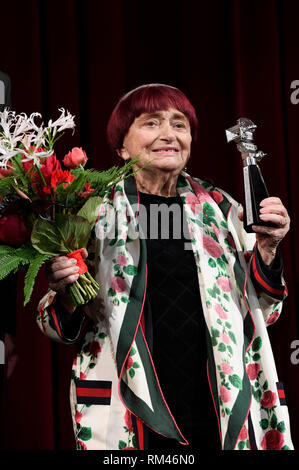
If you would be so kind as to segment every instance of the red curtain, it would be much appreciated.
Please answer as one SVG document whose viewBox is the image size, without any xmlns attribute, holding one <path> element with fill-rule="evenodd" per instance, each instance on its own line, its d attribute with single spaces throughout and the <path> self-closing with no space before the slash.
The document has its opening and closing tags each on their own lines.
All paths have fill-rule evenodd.
<svg viewBox="0 0 299 470">
<path fill-rule="evenodd" d="M 113 107 L 123 93 L 143 83 L 156 82 L 177 86 L 185 92 L 196 108 L 199 120 L 199 138 L 194 148 L 188 171 L 195 176 L 210 179 L 242 201 L 242 178 L 240 156 L 232 144 L 226 144 L 225 129 L 233 125 L 240 116 L 248 117 L 257 124 L 256 138 L 259 148 L 269 154 L 260 165 L 270 193 L 280 197 L 288 208 L 292 219 L 291 229 L 281 246 L 289 292 L 282 317 L 269 331 L 280 378 L 285 384 L 294 444 L 299 445 L 299 409 L 297 405 L 298 365 L 291 361 L 292 343 L 299 335 L 296 314 L 298 310 L 299 252 L 298 247 L 299 223 L 296 219 L 299 203 L 297 196 L 297 160 L 299 105 L 291 98 L 293 81 L 299 80 L 299 44 L 298 27 L 299 5 L 298 1 L 252 0 L 181 1 L 171 0 L 146 2 L 114 0 L 110 2 L 55 0 L 16 2 L 12 0 L 1 4 L 1 36 L 0 69 L 10 75 L 12 86 L 12 106 L 18 112 L 41 112 L 46 120 L 59 115 L 58 108 L 63 107 L 76 115 L 76 135 L 67 134 L 56 146 L 57 155 L 60 159 L 72 147 L 81 146 L 88 152 L 90 165 L 99 169 L 107 168 L 115 163 L 106 143 L 106 124 Z M 71 365 L 75 352 L 74 348 L 52 343 L 42 335 L 35 323 L 36 304 L 48 287 L 42 272 L 29 306 L 23 308 L 22 275 L 19 279 L 17 306 L 17 343 L 20 359 L 14 374 L 5 384 L 1 420 L 1 447 L 5 449 L 33 450 L 74 448 L 68 397 Z"/>
</svg>

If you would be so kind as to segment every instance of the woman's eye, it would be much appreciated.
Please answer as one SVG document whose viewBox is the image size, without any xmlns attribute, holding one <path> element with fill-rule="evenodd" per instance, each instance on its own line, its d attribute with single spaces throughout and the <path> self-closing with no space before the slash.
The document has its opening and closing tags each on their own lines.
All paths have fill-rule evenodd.
<svg viewBox="0 0 299 470">
<path fill-rule="evenodd" d="M 181 129 L 187 128 L 186 127 L 185 123 L 181 122 L 177 122 L 179 123 L 174 123 L 174 127 Z"/>
<path fill-rule="evenodd" d="M 146 124 L 147 126 L 152 127 L 158 124 L 156 121 L 147 121 Z"/>
</svg>

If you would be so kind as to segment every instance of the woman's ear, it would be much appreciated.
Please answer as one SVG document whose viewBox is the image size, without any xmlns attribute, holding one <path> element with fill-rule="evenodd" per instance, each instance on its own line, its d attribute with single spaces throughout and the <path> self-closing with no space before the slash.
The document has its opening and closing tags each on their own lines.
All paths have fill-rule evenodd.
<svg viewBox="0 0 299 470">
<path fill-rule="evenodd" d="M 122 159 L 126 161 L 127 160 L 129 160 L 129 155 L 125 147 L 124 146 L 117 150 L 117 152 L 118 156 Z"/>
</svg>

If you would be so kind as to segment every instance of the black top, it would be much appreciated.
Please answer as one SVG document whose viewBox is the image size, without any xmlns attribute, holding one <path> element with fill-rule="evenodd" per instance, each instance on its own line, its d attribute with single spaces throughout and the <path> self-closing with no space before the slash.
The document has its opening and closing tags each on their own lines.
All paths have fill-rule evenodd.
<svg viewBox="0 0 299 470">
<path fill-rule="evenodd" d="M 183 204 L 180 197 L 165 197 L 140 193 L 140 203 L 146 208 L 147 218 L 139 221 L 146 237 L 148 272 L 146 322 L 152 324 L 152 356 L 164 397 L 181 432 L 192 447 L 220 449 L 218 426 L 207 378 L 206 328 L 202 308 L 194 255 L 187 237 L 187 224 L 184 214 Z M 149 429 L 149 449 L 178 447 L 182 449 L 182 445 L 171 439 L 162 436 Z M 179 220 L 179 225 L 175 224 L 174 219 Z"/>
</svg>

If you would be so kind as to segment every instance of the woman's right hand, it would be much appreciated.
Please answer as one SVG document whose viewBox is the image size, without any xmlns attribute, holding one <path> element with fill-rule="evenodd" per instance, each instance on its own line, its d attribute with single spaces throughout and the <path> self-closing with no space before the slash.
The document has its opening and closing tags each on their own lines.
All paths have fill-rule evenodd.
<svg viewBox="0 0 299 470">
<path fill-rule="evenodd" d="M 65 256 L 58 256 L 48 261 L 46 265 L 46 274 L 49 284 L 50 289 L 58 293 L 60 301 L 65 308 L 71 313 L 75 312 L 75 307 L 72 302 L 71 298 L 67 291 L 67 287 L 78 279 L 79 275 L 78 274 L 79 268 L 78 268 L 76 260 L 69 258 Z M 88 255 L 87 249 L 83 248 L 82 247 L 82 256 L 84 260 Z"/>
</svg>

